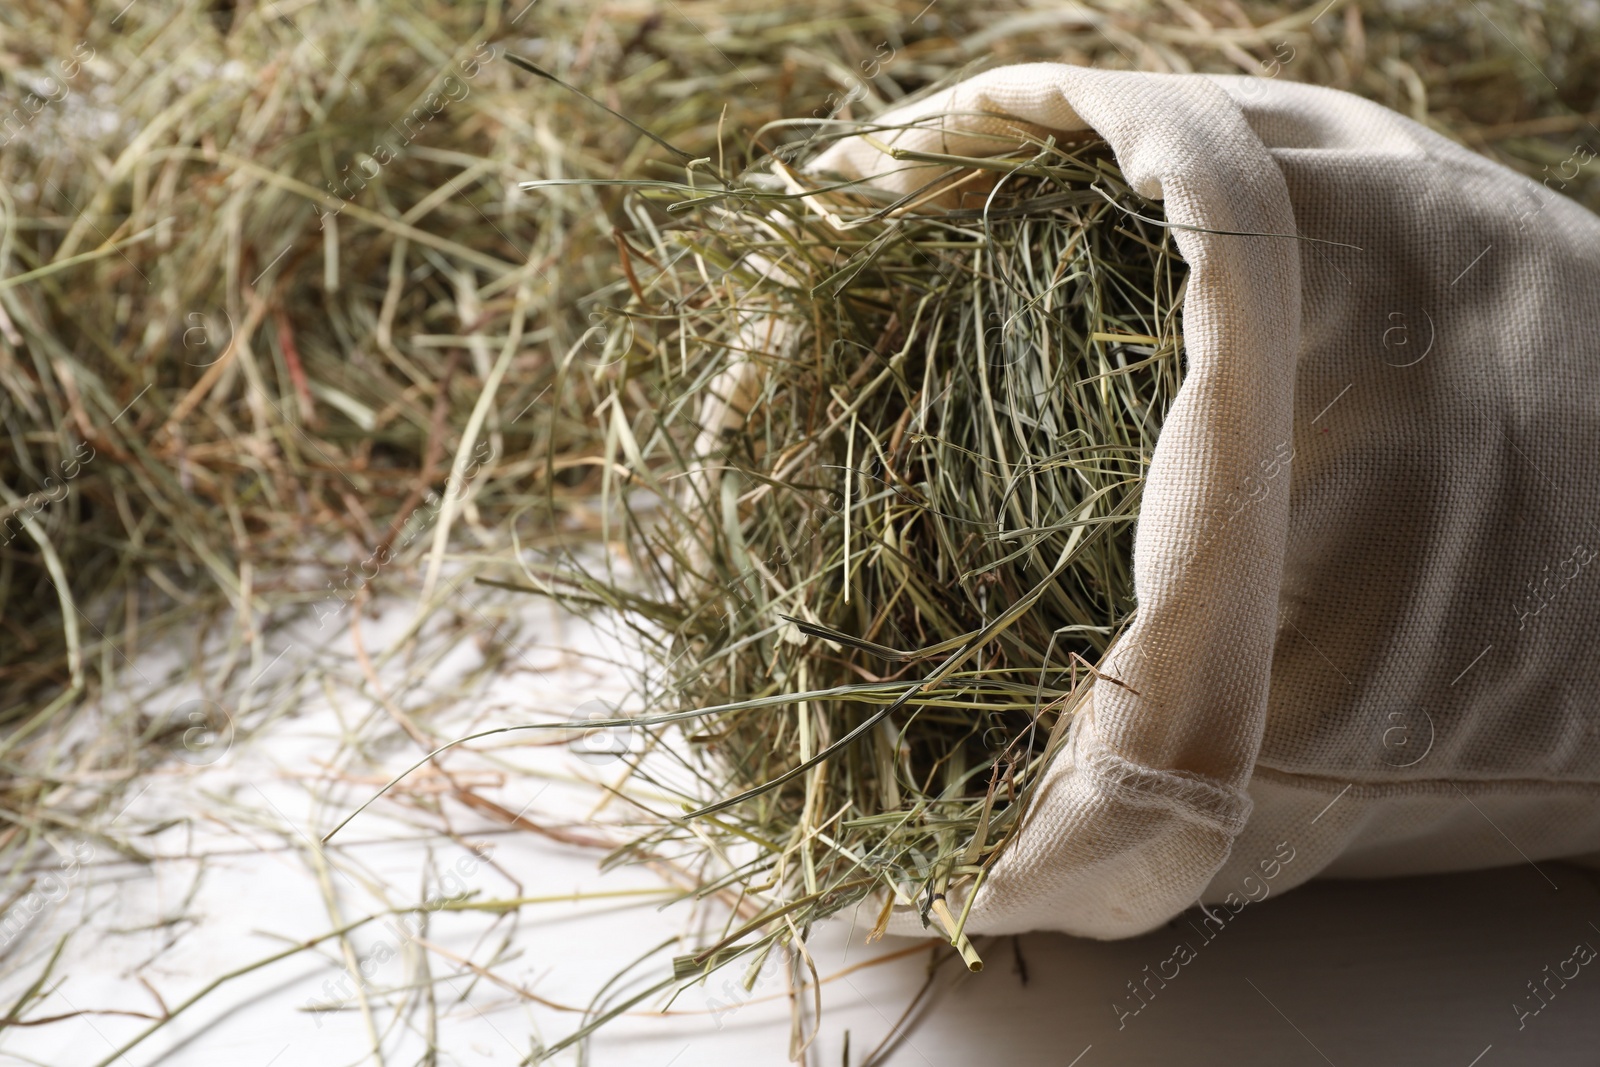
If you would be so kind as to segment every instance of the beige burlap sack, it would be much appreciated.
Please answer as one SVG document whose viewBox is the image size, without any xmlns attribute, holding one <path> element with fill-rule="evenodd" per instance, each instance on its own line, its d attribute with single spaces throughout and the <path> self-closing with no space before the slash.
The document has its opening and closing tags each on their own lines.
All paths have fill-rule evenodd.
<svg viewBox="0 0 1600 1067">
<path fill-rule="evenodd" d="M 1100 684 L 1022 832 L 974 903 L 969 932 L 1051 929 L 1107 939 L 1148 931 L 1194 903 L 1254 900 L 1321 875 L 1386 876 L 1514 864 L 1600 851 L 1600 611 L 1600 262 L 1600 219 L 1556 194 L 1382 107 L 1333 90 L 1252 78 L 1141 74 L 1033 63 L 994 70 L 884 117 L 921 128 L 879 136 L 901 147 L 961 154 L 994 151 L 971 133 L 1097 131 L 1137 190 L 1161 199 L 1191 273 L 1183 323 L 1189 369 L 1153 456 L 1135 546 L 1137 621 L 1104 668 L 1138 691 Z M 910 191 L 934 177 L 857 138 L 835 145 L 811 167 Z M 921 930 L 909 908 L 892 929 Z M 1574 166 L 1594 157 L 1580 144 Z"/>
</svg>

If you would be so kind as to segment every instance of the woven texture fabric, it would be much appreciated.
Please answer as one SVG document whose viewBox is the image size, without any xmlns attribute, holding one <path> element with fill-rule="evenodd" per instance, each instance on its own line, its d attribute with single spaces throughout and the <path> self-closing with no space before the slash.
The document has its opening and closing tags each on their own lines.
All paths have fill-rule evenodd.
<svg viewBox="0 0 1600 1067">
<path fill-rule="evenodd" d="M 1364 877 L 1448 871 L 1600 852 L 1600 658 L 1594 651 L 1600 617 L 1600 219 L 1570 201 L 1379 106 L 1333 90 L 1253 78 L 1147 74 L 1032 64 L 992 70 L 882 118 L 919 127 L 876 135 L 879 142 L 923 152 L 992 154 L 1000 137 L 1093 131 L 1107 141 L 1134 189 L 1161 200 L 1191 274 L 1183 318 L 1188 370 L 1152 458 L 1134 552 L 1138 619 L 1101 668 L 1138 692 L 1100 683 L 1024 825 L 974 903 L 966 929 L 994 934 L 1043 928 L 1108 939 L 1149 931 L 1197 901 L 1255 900 L 1321 874 Z M 811 168 L 911 192 L 936 175 L 856 138 L 832 146 Z M 890 929 L 922 930 L 909 908 Z"/>
</svg>

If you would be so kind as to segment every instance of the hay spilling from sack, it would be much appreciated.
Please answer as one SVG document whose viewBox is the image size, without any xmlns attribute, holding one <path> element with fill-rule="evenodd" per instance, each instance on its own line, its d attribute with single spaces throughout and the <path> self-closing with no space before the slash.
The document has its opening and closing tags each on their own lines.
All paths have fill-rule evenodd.
<svg viewBox="0 0 1600 1067">
<path fill-rule="evenodd" d="M 813 921 L 879 895 L 879 933 L 895 900 L 939 925 L 974 969 L 982 965 L 945 900 L 979 885 L 1009 842 L 1102 656 L 1135 611 L 1130 556 L 1144 473 L 1182 372 L 1181 310 L 1187 273 L 1154 204 L 1133 193 L 1099 142 L 1069 146 L 995 138 L 994 159 L 900 154 L 901 164 L 962 168 L 895 202 L 858 183 L 845 192 L 779 166 L 725 182 L 709 165 L 689 184 L 642 188 L 625 252 L 631 297 L 608 352 L 608 485 L 638 581 L 574 567 L 555 578 L 633 621 L 654 662 L 643 674 L 631 769 L 639 788 L 676 799 L 688 813 L 661 804 L 617 858 L 676 856 L 712 890 L 732 886 L 749 905 L 738 923 L 676 964 L 679 979 L 801 937 Z"/>
</svg>

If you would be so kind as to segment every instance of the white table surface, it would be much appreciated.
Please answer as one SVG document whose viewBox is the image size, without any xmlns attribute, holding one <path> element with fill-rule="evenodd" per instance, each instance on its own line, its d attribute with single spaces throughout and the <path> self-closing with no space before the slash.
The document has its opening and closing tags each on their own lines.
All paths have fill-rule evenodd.
<svg viewBox="0 0 1600 1067">
<path fill-rule="evenodd" d="M 1600 892 L 1593 872 L 1541 863 L 1558 888 L 1528 866 L 1421 879 L 1313 884 L 1251 906 L 1207 943 L 1187 920 L 1137 939 L 1107 944 L 1045 934 L 978 942 L 988 968 L 967 976 L 940 949 L 892 939 L 868 947 L 844 922 L 819 930 L 811 945 L 824 977 L 897 952 L 901 958 L 835 976 L 823 986 L 824 1017 L 806 1063 L 840 1065 L 847 1031 L 852 1065 L 891 1034 L 899 1035 L 883 1062 L 896 1064 L 1209 1065 L 1583 1065 L 1600 1064 L 1600 966 L 1585 966 L 1535 1014 L 1530 990 L 1585 942 L 1600 948 Z M 324 770 L 355 722 L 375 707 L 343 645 L 300 634 L 268 680 L 293 696 L 295 709 L 204 767 L 179 764 L 130 791 L 115 826 L 157 859 L 132 863 L 102 844 L 49 909 L 0 956 L 0 998 L 8 1005 L 36 978 L 60 936 L 68 937 L 45 996 L 24 1018 L 79 1014 L 50 1024 L 0 1029 L 0 1063 L 96 1064 L 150 1024 L 115 1011 L 151 1014 L 174 1007 L 217 975 L 331 930 L 330 896 L 345 921 L 428 898 L 422 879 L 468 857 L 461 845 L 438 833 L 448 823 L 462 841 L 493 844 L 492 863 L 468 867 L 461 886 L 486 898 L 651 889 L 661 882 L 644 869 L 598 872 L 596 853 L 504 827 L 447 799 L 438 813 L 382 800 L 339 836 L 322 869 L 310 843 L 418 751 L 394 741 L 369 753 L 368 779 L 329 786 Z M 512 1064 L 571 1030 L 574 1016 L 528 1000 L 517 988 L 562 1004 L 582 1004 L 625 962 L 685 929 L 685 907 L 658 911 L 647 898 L 622 897 L 528 904 L 514 921 L 481 913 L 431 912 L 424 937 L 436 995 L 438 1064 Z M 115 1063 L 246 1067 L 427 1063 L 423 1013 L 397 1018 L 375 991 L 370 1024 L 381 1037 L 381 1056 L 372 1055 L 367 1021 L 353 1000 L 331 1012 L 345 968 L 332 941 L 224 984 Z M 642 1009 L 607 1028 L 590 1044 L 588 1063 L 621 1067 L 787 1062 L 790 1014 L 782 975 L 772 971 L 747 995 L 721 974 L 679 998 L 670 1017 Z M 470 653 L 446 662 L 430 683 L 433 695 L 459 698 L 440 726 L 525 721 L 527 707 L 570 708 L 616 689 L 617 673 L 557 651 L 594 640 L 574 621 L 531 606 L 513 669 L 472 686 L 451 680 L 473 665 Z M 511 811 L 582 813 L 592 794 L 515 771 L 516 765 L 568 774 L 575 761 L 561 748 L 500 749 L 504 767 L 467 751 L 448 762 Z M 351 952 L 373 964 L 373 989 L 412 983 L 421 948 L 376 923 L 352 936 Z M 1129 988 L 1171 955 L 1182 940 L 1196 956 L 1134 1015 Z M 375 656 L 405 620 L 392 613 L 364 624 L 364 643 Z M 904 1028 L 896 1026 L 938 952 L 945 961 L 928 996 Z M 306 685 L 312 648 L 329 686 Z"/>
</svg>

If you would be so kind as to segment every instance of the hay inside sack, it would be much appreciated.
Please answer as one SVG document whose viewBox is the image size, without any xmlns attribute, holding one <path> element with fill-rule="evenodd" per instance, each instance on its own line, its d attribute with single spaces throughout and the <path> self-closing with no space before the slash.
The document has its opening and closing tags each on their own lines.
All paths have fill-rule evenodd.
<svg viewBox="0 0 1600 1067">
<path fill-rule="evenodd" d="M 914 906 L 951 939 L 974 969 L 982 965 L 945 900 L 968 899 L 1007 845 L 1101 658 L 1134 613 L 1131 554 L 1144 472 L 1182 373 L 1181 312 L 1187 274 L 1156 204 L 1132 192 L 1103 144 L 997 142 L 994 159 L 902 155 L 902 165 L 929 164 L 930 185 L 903 200 L 774 167 L 728 182 L 690 168 L 694 182 L 637 189 L 627 212 L 640 224 L 620 246 L 629 298 L 596 373 L 613 391 L 600 416 L 608 434 L 607 491 L 639 577 L 574 565 L 556 576 L 574 603 L 608 605 L 634 624 L 654 663 L 641 677 L 642 715 L 632 776 L 689 809 L 648 819 L 614 859 L 684 856 L 707 893 L 733 888 L 739 914 L 697 953 L 677 959 L 678 979 L 803 936 L 809 923 L 881 893 L 880 933 L 894 901 Z"/>
</svg>

